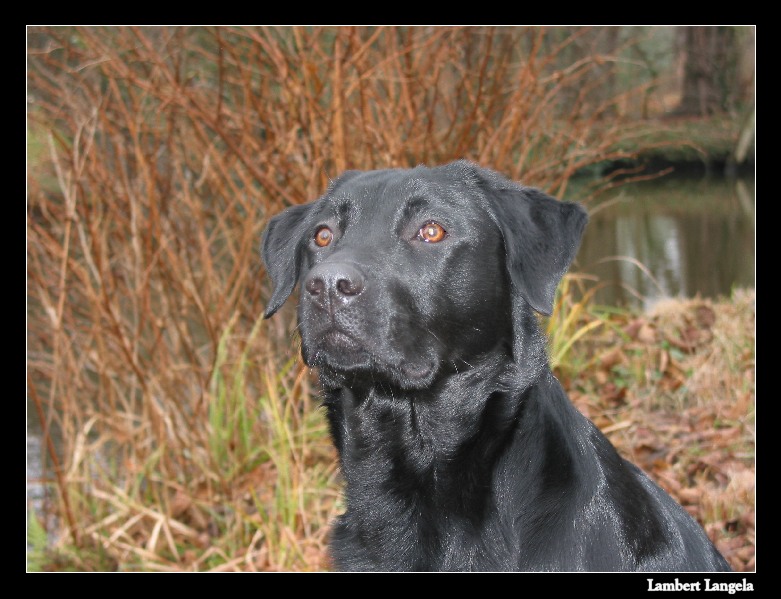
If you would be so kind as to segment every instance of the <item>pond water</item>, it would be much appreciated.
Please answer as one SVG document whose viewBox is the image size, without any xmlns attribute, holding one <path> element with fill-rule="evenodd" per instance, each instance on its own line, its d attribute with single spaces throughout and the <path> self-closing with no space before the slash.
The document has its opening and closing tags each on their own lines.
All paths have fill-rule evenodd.
<svg viewBox="0 0 781 599">
<path fill-rule="evenodd" d="M 701 178 L 667 177 L 635 183 L 612 190 L 589 205 L 590 220 L 571 272 L 592 275 L 598 279 L 596 301 L 601 304 L 647 309 L 660 299 L 675 297 L 728 297 L 734 287 L 755 287 L 755 200 L 753 179 Z"/>
</svg>

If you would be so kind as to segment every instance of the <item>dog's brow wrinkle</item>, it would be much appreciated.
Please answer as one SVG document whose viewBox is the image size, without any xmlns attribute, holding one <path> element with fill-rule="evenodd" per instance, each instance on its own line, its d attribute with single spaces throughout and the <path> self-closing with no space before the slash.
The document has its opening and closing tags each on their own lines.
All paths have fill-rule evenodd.
<svg viewBox="0 0 781 599">
<path fill-rule="evenodd" d="M 342 196 L 334 196 L 329 198 L 329 202 L 333 207 L 335 213 L 340 217 L 346 216 L 357 209 L 356 202 L 353 202 L 350 198 Z"/>
<path fill-rule="evenodd" d="M 417 178 L 410 178 L 407 184 L 408 189 L 412 193 L 420 193 L 424 191 L 425 185 L 421 179 Z"/>
</svg>

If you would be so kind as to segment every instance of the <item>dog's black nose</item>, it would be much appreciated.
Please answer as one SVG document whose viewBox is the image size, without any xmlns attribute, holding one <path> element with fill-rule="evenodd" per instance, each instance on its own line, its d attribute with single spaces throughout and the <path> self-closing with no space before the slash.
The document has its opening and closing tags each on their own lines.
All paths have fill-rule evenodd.
<svg viewBox="0 0 781 599">
<path fill-rule="evenodd" d="M 348 303 L 363 291 L 365 284 L 364 276 L 356 267 L 345 263 L 322 263 L 311 270 L 303 286 L 315 303 L 324 309 L 328 309 L 333 313 Z"/>
</svg>

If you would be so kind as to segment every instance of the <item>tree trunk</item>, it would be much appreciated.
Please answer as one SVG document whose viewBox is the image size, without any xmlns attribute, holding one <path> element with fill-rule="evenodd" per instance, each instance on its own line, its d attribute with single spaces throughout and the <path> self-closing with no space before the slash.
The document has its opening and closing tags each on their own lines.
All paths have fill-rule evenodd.
<svg viewBox="0 0 781 599">
<path fill-rule="evenodd" d="M 680 50 L 683 56 L 684 66 L 681 101 L 675 111 L 678 115 L 704 116 L 731 111 L 736 105 L 735 89 L 739 55 L 734 27 L 698 26 L 696 27 L 682 27 L 679 32 Z"/>
</svg>

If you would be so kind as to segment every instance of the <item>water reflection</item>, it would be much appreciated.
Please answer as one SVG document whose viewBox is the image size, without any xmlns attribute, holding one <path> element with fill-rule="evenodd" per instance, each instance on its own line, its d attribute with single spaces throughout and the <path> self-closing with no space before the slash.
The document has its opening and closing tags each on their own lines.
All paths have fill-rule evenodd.
<svg viewBox="0 0 781 599">
<path fill-rule="evenodd" d="M 697 180 L 668 178 L 623 187 L 612 195 L 591 206 L 591 218 L 573 270 L 597 276 L 601 285 L 595 300 L 605 304 L 647 308 L 660 299 L 670 297 L 710 297 L 729 296 L 733 287 L 754 287 L 754 244 L 755 234 L 753 181 L 718 179 Z"/>
</svg>

